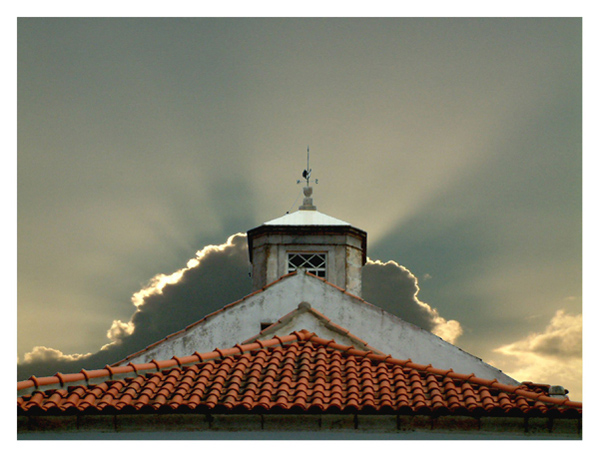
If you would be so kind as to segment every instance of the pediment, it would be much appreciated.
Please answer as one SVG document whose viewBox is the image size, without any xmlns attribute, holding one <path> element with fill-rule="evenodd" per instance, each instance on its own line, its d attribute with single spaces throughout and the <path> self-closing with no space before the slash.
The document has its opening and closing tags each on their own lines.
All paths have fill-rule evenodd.
<svg viewBox="0 0 599 457">
<path fill-rule="evenodd" d="M 371 346 L 365 341 L 354 335 L 347 329 L 333 322 L 329 318 L 319 311 L 313 308 L 310 303 L 304 301 L 298 304 L 297 308 L 270 325 L 263 330 L 258 334 L 242 342 L 242 344 L 247 344 L 259 340 L 269 339 L 282 334 L 288 334 L 294 331 L 307 330 L 316 333 L 324 338 L 331 339 L 338 343 L 354 347 L 361 350 L 370 351 L 377 354 L 384 354 L 383 352 Z"/>
</svg>

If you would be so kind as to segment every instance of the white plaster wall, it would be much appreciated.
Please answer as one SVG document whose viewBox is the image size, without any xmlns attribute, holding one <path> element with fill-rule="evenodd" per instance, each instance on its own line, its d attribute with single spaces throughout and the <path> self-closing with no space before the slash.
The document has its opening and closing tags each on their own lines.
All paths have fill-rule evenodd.
<svg viewBox="0 0 599 457">
<path fill-rule="evenodd" d="M 514 384 L 518 383 L 497 369 L 433 334 L 403 320 L 398 317 L 348 294 L 316 278 L 303 274 L 298 274 L 283 279 L 261 292 L 249 296 L 240 302 L 217 313 L 185 331 L 170 338 L 132 359 L 134 363 L 168 359 L 174 356 L 187 356 L 196 352 L 208 352 L 218 348 L 229 348 L 258 334 L 261 322 L 274 322 L 297 308 L 299 302 L 306 301 L 336 324 L 347 329 L 354 335 L 373 347 L 398 359 L 410 359 L 414 362 L 444 369 L 452 368 L 456 372 L 475 375 L 488 379 L 496 379 L 501 383 Z M 343 345 L 353 343 L 339 341 L 339 334 L 323 334 L 322 325 L 306 319 L 299 319 L 286 326 L 285 333 L 277 332 L 281 335 L 304 329 L 313 331 L 323 338 L 332 338 Z"/>
<path fill-rule="evenodd" d="M 359 297 L 362 297 L 362 274 L 361 272 L 363 264 L 363 254 L 361 249 L 349 247 L 344 253 L 345 255 L 345 269 L 347 272 L 347 278 L 346 291 Z"/>
</svg>

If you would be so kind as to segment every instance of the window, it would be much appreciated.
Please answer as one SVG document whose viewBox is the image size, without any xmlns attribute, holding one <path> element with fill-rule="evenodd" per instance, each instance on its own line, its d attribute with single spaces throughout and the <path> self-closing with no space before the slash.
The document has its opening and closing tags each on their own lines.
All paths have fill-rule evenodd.
<svg viewBox="0 0 599 457">
<path fill-rule="evenodd" d="M 287 270 L 290 272 L 300 269 L 304 270 L 307 272 L 322 278 L 326 278 L 326 253 L 288 253 L 288 265 Z"/>
</svg>

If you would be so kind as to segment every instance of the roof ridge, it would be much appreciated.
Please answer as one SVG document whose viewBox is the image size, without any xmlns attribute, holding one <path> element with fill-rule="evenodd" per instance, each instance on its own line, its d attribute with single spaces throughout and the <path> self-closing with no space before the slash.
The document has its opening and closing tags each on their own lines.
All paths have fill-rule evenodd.
<svg viewBox="0 0 599 457">
<path fill-rule="evenodd" d="M 313 334 L 309 339 L 309 341 L 348 353 L 355 355 L 366 357 L 372 360 L 407 367 L 437 375 L 444 376 L 482 386 L 496 388 L 505 392 L 518 394 L 530 399 L 552 404 L 582 408 L 582 402 L 575 402 L 565 398 L 556 398 L 532 391 L 526 389 L 526 384 L 523 383 L 516 386 L 500 383 L 497 379 L 490 380 L 478 377 L 474 373 L 468 374 L 456 373 L 451 368 L 446 370 L 433 367 L 431 364 L 425 365 L 412 362 L 411 359 L 403 360 L 394 358 L 390 355 L 381 355 L 372 353 L 372 351 L 363 351 L 350 346 L 342 345 L 331 340 L 326 340 Z"/>
<path fill-rule="evenodd" d="M 98 380 L 108 378 L 112 380 L 121 378 L 133 374 L 137 375 L 146 372 L 159 372 L 165 369 L 217 359 L 223 359 L 230 356 L 242 354 L 254 350 L 279 346 L 293 342 L 306 340 L 314 334 L 303 329 L 282 337 L 276 336 L 268 340 L 259 340 L 255 342 L 244 344 L 237 344 L 231 348 L 223 349 L 216 348 L 212 351 L 203 353 L 196 352 L 189 356 L 180 357 L 174 356 L 170 359 L 159 361 L 154 360 L 143 363 L 132 363 L 122 366 L 114 366 L 106 365 L 104 368 L 90 371 L 83 369 L 76 373 L 67 374 L 57 373 L 53 376 L 39 377 L 32 376 L 26 380 L 17 382 L 17 392 L 35 390 L 47 390 L 58 386 L 62 389 L 68 385 L 85 384 L 89 386 L 91 380 Z"/>
</svg>

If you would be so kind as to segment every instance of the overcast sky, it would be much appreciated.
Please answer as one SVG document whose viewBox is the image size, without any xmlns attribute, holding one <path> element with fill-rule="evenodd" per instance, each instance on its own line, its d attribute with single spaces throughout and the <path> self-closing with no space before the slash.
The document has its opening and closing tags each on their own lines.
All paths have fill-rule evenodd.
<svg viewBox="0 0 599 457">
<path fill-rule="evenodd" d="M 417 291 L 417 302 L 427 306 L 423 322 L 455 322 L 460 330 L 453 343 L 519 379 L 565 385 L 576 399 L 582 399 L 582 20 L 577 18 L 481 19 L 248 19 L 53 19 L 18 20 L 18 355 L 21 365 L 91 353 L 120 338 L 132 321 L 145 322 L 131 299 L 157 275 L 182 271 L 204 246 L 225 244 L 230 237 L 297 208 L 308 144 L 315 185 L 314 200 L 319 210 L 368 231 L 368 257 L 388 264 Z M 246 293 L 243 237 L 235 237 L 230 265 L 212 252 L 215 268 L 200 264 L 206 278 L 228 271 L 236 284 L 229 295 Z M 178 329 L 203 317 L 190 310 L 171 322 Z M 209 304 L 217 309 L 242 296 L 222 295 Z M 167 313 L 164 300 L 154 308 Z"/>
</svg>

